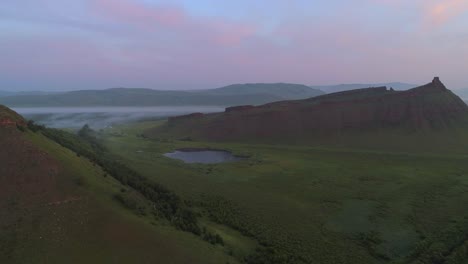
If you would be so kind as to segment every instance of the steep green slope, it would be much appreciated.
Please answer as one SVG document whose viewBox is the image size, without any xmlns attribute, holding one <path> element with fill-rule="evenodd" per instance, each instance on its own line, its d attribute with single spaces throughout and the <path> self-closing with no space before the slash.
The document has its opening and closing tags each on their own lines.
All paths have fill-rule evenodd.
<svg viewBox="0 0 468 264">
<path fill-rule="evenodd" d="M 34 133 L 25 126 L 20 116 L 14 114 L 16 125 L 0 125 L 0 263 L 223 263 L 228 262 L 236 264 L 236 260 L 226 254 L 223 247 L 212 245 L 189 233 L 177 230 L 168 222 L 151 214 L 138 214 L 125 208 L 115 199 L 116 195 L 130 197 L 144 207 L 151 208 L 151 203 L 135 190 L 118 182 L 95 164 L 45 137 L 39 132 Z"/>
</svg>

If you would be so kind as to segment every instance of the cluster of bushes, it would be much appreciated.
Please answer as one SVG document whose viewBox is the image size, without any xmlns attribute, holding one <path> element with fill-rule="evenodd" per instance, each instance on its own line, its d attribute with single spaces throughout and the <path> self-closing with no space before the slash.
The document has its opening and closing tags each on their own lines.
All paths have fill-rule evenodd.
<svg viewBox="0 0 468 264">
<path fill-rule="evenodd" d="M 271 246 L 265 246 L 261 247 L 257 247 L 255 252 L 245 258 L 245 262 L 249 264 L 288 264 L 309 263 L 302 260 L 296 256 L 294 256 L 285 250 L 277 247 Z"/>
<path fill-rule="evenodd" d="M 114 195 L 114 199 L 115 199 L 128 209 L 133 211 L 139 215 L 146 215 L 146 208 L 143 202 L 138 199 L 127 193 L 123 192 L 122 193 L 118 193 Z"/>
<path fill-rule="evenodd" d="M 203 228 L 202 231 L 201 237 L 206 241 L 212 244 L 219 244 L 224 245 L 224 242 L 222 238 L 218 234 L 214 234 L 206 230 L 206 228 Z"/>
<path fill-rule="evenodd" d="M 32 120 L 28 122 L 28 127 L 31 131 L 36 132 L 40 132 L 44 135 L 62 146 L 71 150 L 75 152 L 79 156 L 84 156 L 90 158 L 93 162 L 98 158 L 94 157 L 97 156 L 95 149 L 75 135 L 59 129 L 47 128 L 44 126 L 35 124 Z"/>
<path fill-rule="evenodd" d="M 255 219 L 249 219 L 245 213 L 237 206 L 230 201 L 220 196 L 203 195 L 200 204 L 206 211 L 211 220 L 217 223 L 228 226 L 240 232 L 244 235 L 255 239 L 259 244 L 255 251 L 243 260 L 249 264 L 286 264 L 290 263 L 292 264 L 309 263 L 310 261 L 295 250 L 290 248 L 295 246 L 287 239 L 283 241 L 279 240 L 278 237 L 273 237 L 269 235 L 269 231 L 265 229 L 266 227 L 257 224 L 259 221 Z"/>
<path fill-rule="evenodd" d="M 46 129 L 46 127 L 42 125 L 36 124 L 34 121 L 30 120 L 29 120 L 27 124 L 28 129 L 29 129 L 34 132 L 36 132 L 41 131 Z"/>
<path fill-rule="evenodd" d="M 355 238 L 358 241 L 356 242 L 365 248 L 366 248 L 370 255 L 377 259 L 380 259 L 385 261 L 389 261 L 390 259 L 385 253 L 380 251 L 377 247 L 384 242 L 381 237 L 380 233 L 376 231 L 371 231 L 369 232 L 361 232 L 357 234 Z"/>
<path fill-rule="evenodd" d="M 161 185 L 153 182 L 142 176 L 133 170 L 105 155 L 101 155 L 96 161 L 108 173 L 123 184 L 131 187 L 141 193 L 142 195 L 153 203 L 153 207 L 157 213 L 166 218 L 178 228 L 182 230 L 191 232 L 200 236 L 201 231 L 198 225 L 196 216 L 178 196 Z"/>
<path fill-rule="evenodd" d="M 468 258 L 468 219 L 465 219 L 455 222 L 443 229 L 435 236 L 427 238 L 418 244 L 408 259 L 408 263 L 420 264 L 433 263 L 460 264 L 465 263 Z"/>
</svg>

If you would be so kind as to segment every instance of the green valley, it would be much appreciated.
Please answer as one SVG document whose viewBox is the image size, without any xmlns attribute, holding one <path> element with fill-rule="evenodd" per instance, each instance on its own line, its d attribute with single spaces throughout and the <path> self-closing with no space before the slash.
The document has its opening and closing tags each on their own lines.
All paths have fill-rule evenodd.
<svg viewBox="0 0 468 264">
<path fill-rule="evenodd" d="M 197 203 L 212 221 L 232 227 L 271 250 L 266 263 L 288 263 L 383 263 L 387 262 L 410 263 L 431 263 L 426 259 L 441 258 L 443 262 L 460 256 L 467 249 L 464 237 L 468 231 L 467 215 L 464 206 L 468 200 L 468 164 L 466 160 L 468 153 L 454 155 L 418 153 L 406 153 L 336 148 L 182 141 L 178 140 L 149 140 L 139 135 L 149 127 L 153 127 L 155 123 L 144 123 L 138 126 L 126 127 L 105 131 L 106 145 L 112 152 L 118 153 L 124 162 L 147 177 L 160 182 Z M 234 163 L 211 165 L 187 164 L 164 157 L 164 153 L 184 147 L 227 149 L 237 154 L 250 156 L 247 160 Z M 448 238 L 450 232 L 460 233 Z M 260 250 L 257 254 L 267 254 Z M 432 251 L 437 246 L 439 251 Z"/>
</svg>

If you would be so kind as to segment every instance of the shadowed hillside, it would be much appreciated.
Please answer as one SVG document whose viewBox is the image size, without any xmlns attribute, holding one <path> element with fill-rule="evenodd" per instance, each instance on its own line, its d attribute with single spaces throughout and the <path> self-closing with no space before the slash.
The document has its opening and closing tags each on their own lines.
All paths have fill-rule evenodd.
<svg viewBox="0 0 468 264">
<path fill-rule="evenodd" d="M 167 124 L 148 132 L 149 136 L 174 135 L 196 139 L 211 140 L 246 141 L 260 140 L 266 143 L 323 143 L 328 141 L 337 142 L 341 140 L 348 141 L 358 141 L 347 137 L 361 136 L 369 133 L 373 136 L 379 134 L 383 136 L 388 134 L 405 136 L 419 134 L 443 133 L 455 130 L 465 126 L 468 120 L 468 107 L 462 100 L 445 87 L 437 77 L 431 83 L 405 91 L 396 91 L 382 87 L 361 89 L 329 94 L 304 100 L 276 102 L 256 107 L 250 106 L 228 107 L 224 113 L 203 115 L 199 114 L 170 118 Z"/>
<path fill-rule="evenodd" d="M 397 82 L 393 82 L 391 83 L 367 84 L 348 84 L 330 85 L 326 85 L 320 86 L 314 85 L 310 86 L 311 88 L 318 89 L 327 93 L 333 93 L 351 90 L 364 88 L 367 87 L 380 87 L 384 86 L 395 89 L 396 90 L 407 90 L 415 87 L 419 85 Z"/>
<path fill-rule="evenodd" d="M 0 126 L 4 128 L 20 126 L 25 126 L 25 121 L 20 115 L 8 108 L 4 106 L 0 105 Z"/>
<path fill-rule="evenodd" d="M 4 104 L 11 107 L 30 106 L 46 106 L 50 107 L 55 106 L 123 106 L 175 106 L 206 105 L 227 106 L 243 104 L 252 104 L 256 105 L 283 100 L 302 99 L 324 94 L 323 92 L 303 85 L 279 83 L 277 84 L 242 84 L 229 86 L 216 89 L 193 91 L 170 91 L 146 89 L 134 88 L 118 88 L 103 90 L 85 90 L 54 94 L 32 95 L 21 95 L 4 97 L 0 97 L 0 103 Z"/>
<path fill-rule="evenodd" d="M 44 130 L 36 130 L 19 115 L 4 106 L 0 106 L 0 263 L 186 263 L 214 263 L 237 262 L 209 244 L 190 234 L 170 227 L 160 219 L 158 229 L 122 206 L 139 202 L 138 207 L 140 214 L 146 214 L 144 206 L 148 206 L 141 194 L 129 186 L 121 184 L 106 171 L 95 163 L 45 137 Z"/>
</svg>

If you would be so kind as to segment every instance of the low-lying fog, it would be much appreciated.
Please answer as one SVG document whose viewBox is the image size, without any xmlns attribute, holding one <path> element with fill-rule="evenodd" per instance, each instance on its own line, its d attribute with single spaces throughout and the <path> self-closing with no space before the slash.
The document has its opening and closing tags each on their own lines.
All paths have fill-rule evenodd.
<svg viewBox="0 0 468 264">
<path fill-rule="evenodd" d="M 190 106 L 184 107 L 177 106 L 173 107 L 44 107 L 12 108 L 17 112 L 26 118 L 49 127 L 60 128 L 79 128 L 88 123 L 92 128 L 99 129 L 112 125 L 138 121 L 147 120 L 154 120 L 174 116 L 187 114 L 197 112 L 208 113 L 224 111 L 224 108 L 211 106 Z"/>
</svg>

